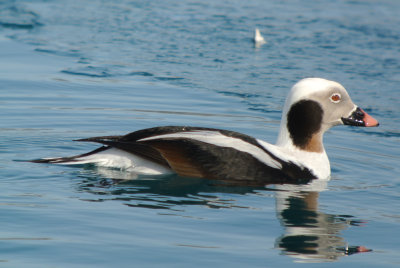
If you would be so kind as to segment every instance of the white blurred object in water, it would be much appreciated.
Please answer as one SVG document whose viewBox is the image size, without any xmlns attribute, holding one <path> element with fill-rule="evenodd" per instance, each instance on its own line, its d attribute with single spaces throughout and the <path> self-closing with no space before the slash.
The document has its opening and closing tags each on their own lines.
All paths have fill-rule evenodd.
<svg viewBox="0 0 400 268">
<path fill-rule="evenodd" d="M 261 34 L 258 28 L 256 28 L 255 31 L 254 38 L 254 42 L 256 47 L 259 47 L 264 44 L 267 43 L 264 38 Z"/>
</svg>

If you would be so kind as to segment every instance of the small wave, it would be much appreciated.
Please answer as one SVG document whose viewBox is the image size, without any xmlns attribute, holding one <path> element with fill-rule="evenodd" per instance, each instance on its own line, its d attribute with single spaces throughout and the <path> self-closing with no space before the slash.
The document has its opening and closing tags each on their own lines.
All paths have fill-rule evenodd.
<svg viewBox="0 0 400 268">
<path fill-rule="evenodd" d="M 367 132 L 363 129 L 357 128 L 351 128 L 351 131 L 358 133 L 360 133 L 364 135 L 368 135 L 385 138 L 396 138 L 400 137 L 400 132 L 396 131 L 397 130 L 389 131 L 378 131 L 368 130 L 368 132 Z"/>
<path fill-rule="evenodd" d="M 17 29 L 31 29 L 37 26 L 43 25 L 39 22 L 40 16 L 34 12 L 19 6 L 11 5 L 0 4 L 0 25 L 1 27 Z"/>
<path fill-rule="evenodd" d="M 185 78 L 179 77 L 155 77 L 155 79 L 162 81 L 173 81 L 178 80 L 182 80 Z"/>
<path fill-rule="evenodd" d="M 222 59 L 215 58 L 213 61 L 217 63 L 224 63 L 226 62 Z"/>
<path fill-rule="evenodd" d="M 356 24 L 350 23 L 352 24 L 339 23 L 338 26 L 344 29 L 356 32 L 363 34 L 367 36 L 375 36 L 381 38 L 397 40 L 399 39 L 399 36 L 396 31 L 392 30 L 394 29 L 373 25 Z"/>
<path fill-rule="evenodd" d="M 70 49 L 69 51 L 65 51 L 52 49 L 41 48 L 37 48 L 33 51 L 39 52 L 51 54 L 59 56 L 70 56 L 75 57 L 80 55 L 80 54 L 79 50 Z"/>
<path fill-rule="evenodd" d="M 87 67 L 75 69 L 70 69 L 62 70 L 61 72 L 66 74 L 83 76 L 92 77 L 103 78 L 112 76 L 109 72 L 107 68 L 101 67 L 87 66 Z"/>
<path fill-rule="evenodd" d="M 218 93 L 223 94 L 228 96 L 232 96 L 246 99 L 249 98 L 258 98 L 263 97 L 259 94 L 255 93 L 242 92 L 224 91 L 217 91 Z"/>
<path fill-rule="evenodd" d="M 129 75 L 134 76 L 143 76 L 147 77 L 154 76 L 153 74 L 148 72 L 142 71 L 136 71 L 129 73 Z"/>
</svg>

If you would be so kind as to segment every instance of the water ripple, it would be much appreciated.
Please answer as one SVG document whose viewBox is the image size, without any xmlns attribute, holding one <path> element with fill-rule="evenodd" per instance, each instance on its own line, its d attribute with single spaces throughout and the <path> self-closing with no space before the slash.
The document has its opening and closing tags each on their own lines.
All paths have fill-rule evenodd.
<svg viewBox="0 0 400 268">
<path fill-rule="evenodd" d="M 0 26 L 7 28 L 20 29 L 32 29 L 43 24 L 40 21 L 40 16 L 36 13 L 19 5 L 3 3 L 0 3 Z"/>
</svg>

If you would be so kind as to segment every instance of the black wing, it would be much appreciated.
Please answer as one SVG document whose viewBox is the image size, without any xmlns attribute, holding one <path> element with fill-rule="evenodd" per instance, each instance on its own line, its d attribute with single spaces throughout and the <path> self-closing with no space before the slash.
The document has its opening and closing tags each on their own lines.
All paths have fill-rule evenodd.
<svg viewBox="0 0 400 268">
<path fill-rule="evenodd" d="M 135 154 L 172 169 L 179 175 L 189 177 L 198 177 L 230 181 L 247 181 L 269 183 L 306 183 L 316 178 L 310 170 L 306 168 L 298 166 L 290 162 L 286 162 L 278 158 L 264 148 L 252 137 L 236 132 L 211 128 L 179 126 L 165 126 L 145 129 L 133 132 L 123 136 L 109 136 L 95 137 L 78 140 L 78 141 L 93 142 L 99 143 Z M 185 132 L 191 131 L 215 131 L 228 137 L 237 138 L 260 148 L 272 158 L 280 163 L 283 168 L 279 169 L 267 165 L 256 158 L 249 153 L 244 152 L 228 147 L 223 147 L 187 138 L 161 138 L 146 140 L 147 138 L 169 134 Z"/>
</svg>

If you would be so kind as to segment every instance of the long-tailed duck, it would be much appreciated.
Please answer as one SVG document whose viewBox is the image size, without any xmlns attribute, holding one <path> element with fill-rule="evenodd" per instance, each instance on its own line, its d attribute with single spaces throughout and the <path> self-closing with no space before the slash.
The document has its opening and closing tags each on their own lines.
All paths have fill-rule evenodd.
<svg viewBox="0 0 400 268">
<path fill-rule="evenodd" d="M 307 78 L 300 81 L 293 86 L 286 100 L 283 110 L 279 134 L 276 145 L 236 132 L 212 128 L 181 126 L 167 126 L 144 129 L 121 136 L 107 136 L 82 139 L 77 141 L 102 143 L 103 146 L 91 152 L 71 157 L 49 158 L 36 160 L 32 162 L 75 165 L 80 164 L 89 164 L 130 170 L 137 173 L 154 175 L 159 174 L 174 173 L 186 177 L 197 177 L 233 181 L 247 181 L 271 183 L 292 183 L 307 182 L 313 179 L 328 179 L 330 175 L 330 164 L 323 145 L 323 133 L 333 126 L 342 124 L 346 125 L 370 127 L 379 126 L 379 122 L 353 103 L 344 87 L 336 82 L 318 78 Z"/>
</svg>

